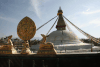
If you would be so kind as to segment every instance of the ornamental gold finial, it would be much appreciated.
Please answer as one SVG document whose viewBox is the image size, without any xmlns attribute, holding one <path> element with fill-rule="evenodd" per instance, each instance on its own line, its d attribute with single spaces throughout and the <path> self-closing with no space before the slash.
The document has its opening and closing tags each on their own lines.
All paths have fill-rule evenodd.
<svg viewBox="0 0 100 67">
<path fill-rule="evenodd" d="M 62 11 L 60 6 L 57 14 L 58 15 L 62 15 L 63 13 L 63 11 Z"/>
</svg>

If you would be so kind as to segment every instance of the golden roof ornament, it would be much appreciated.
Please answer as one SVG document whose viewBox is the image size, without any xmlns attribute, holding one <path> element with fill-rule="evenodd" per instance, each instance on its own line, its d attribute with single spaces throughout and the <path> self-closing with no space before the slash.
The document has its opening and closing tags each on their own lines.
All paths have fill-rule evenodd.
<svg viewBox="0 0 100 67">
<path fill-rule="evenodd" d="M 38 51 L 37 54 L 40 55 L 56 55 L 56 50 L 54 48 L 54 44 L 50 42 L 46 42 L 46 35 L 42 34 L 41 35 L 43 38 L 41 42 L 40 41 L 40 46 Z"/>
<path fill-rule="evenodd" d="M 29 40 L 35 35 L 36 31 L 36 26 L 33 20 L 26 16 L 26 17 L 23 18 L 19 23 L 17 27 L 17 33 L 19 37 L 23 40 Z"/>
<path fill-rule="evenodd" d="M 26 16 L 26 17 L 23 18 L 19 23 L 17 27 L 17 33 L 19 37 L 23 40 L 24 40 L 23 46 L 24 46 L 21 52 L 21 54 L 30 54 L 31 52 L 29 48 L 29 45 L 28 40 L 30 40 L 33 36 L 34 38 L 34 36 L 36 32 L 36 26 L 33 20 Z"/>
<path fill-rule="evenodd" d="M 0 54 L 17 54 L 17 52 L 13 46 L 13 44 L 11 40 L 12 36 L 11 34 L 10 36 L 6 37 L 5 43 L 6 42 L 8 44 L 4 45 L 1 45 L 0 50 Z"/>
<path fill-rule="evenodd" d="M 62 9 L 61 8 L 60 6 L 57 14 L 58 15 L 62 15 L 63 13 Z"/>
</svg>

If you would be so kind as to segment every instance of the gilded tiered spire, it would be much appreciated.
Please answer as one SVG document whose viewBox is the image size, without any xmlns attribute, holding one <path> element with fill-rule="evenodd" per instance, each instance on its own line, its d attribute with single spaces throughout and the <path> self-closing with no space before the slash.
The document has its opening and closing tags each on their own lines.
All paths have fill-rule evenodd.
<svg viewBox="0 0 100 67">
<path fill-rule="evenodd" d="M 61 8 L 60 6 L 57 14 L 59 17 L 58 21 L 56 26 L 57 30 L 66 30 L 66 25 L 64 20 L 62 16 L 63 12 L 61 9 Z"/>
</svg>

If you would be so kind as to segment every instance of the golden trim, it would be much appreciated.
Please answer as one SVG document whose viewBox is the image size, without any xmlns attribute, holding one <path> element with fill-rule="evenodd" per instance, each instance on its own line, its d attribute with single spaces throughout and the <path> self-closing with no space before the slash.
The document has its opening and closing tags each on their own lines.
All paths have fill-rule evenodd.
<svg viewBox="0 0 100 67">
<path fill-rule="evenodd" d="M 60 12 L 58 13 L 57 14 L 57 15 L 62 14 L 64 13 Z"/>
</svg>

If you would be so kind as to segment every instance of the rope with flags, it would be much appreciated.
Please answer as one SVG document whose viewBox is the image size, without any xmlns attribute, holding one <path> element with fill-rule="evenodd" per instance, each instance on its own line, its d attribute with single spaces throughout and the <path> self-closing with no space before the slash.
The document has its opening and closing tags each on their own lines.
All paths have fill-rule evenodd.
<svg viewBox="0 0 100 67">
<path fill-rule="evenodd" d="M 50 31 L 54 26 L 58 19 L 58 17 L 50 29 L 46 35 L 48 35 L 48 34 Z"/>
<path fill-rule="evenodd" d="M 100 39 L 96 38 L 85 32 L 79 28 L 71 22 L 64 16 L 63 17 L 73 26 L 80 32 L 88 38 L 96 43 L 99 43 L 100 45 Z M 51 19 L 47 22 L 42 25 L 38 28 L 36 29 L 38 30 L 45 25 L 58 16 L 55 16 L 55 17 Z M 58 17 L 56 20 L 46 35 L 48 35 L 48 34 L 55 24 L 58 19 Z M 66 22 L 66 25 L 68 29 L 68 30 L 72 32 L 72 31 Z"/>
<path fill-rule="evenodd" d="M 51 19 L 47 22 L 42 25 L 38 28 L 35 30 L 38 30 L 45 25 L 58 16 L 55 16 L 55 17 Z"/>
<path fill-rule="evenodd" d="M 66 22 L 66 25 L 69 31 L 74 34 L 75 37 L 76 35 L 71 29 Z"/>
<path fill-rule="evenodd" d="M 73 26 L 79 31 L 83 34 L 88 38 L 97 43 L 100 43 L 100 40 L 94 37 L 83 31 L 71 22 L 64 16 L 63 16 L 71 25 L 72 23 L 72 27 Z"/>
</svg>

